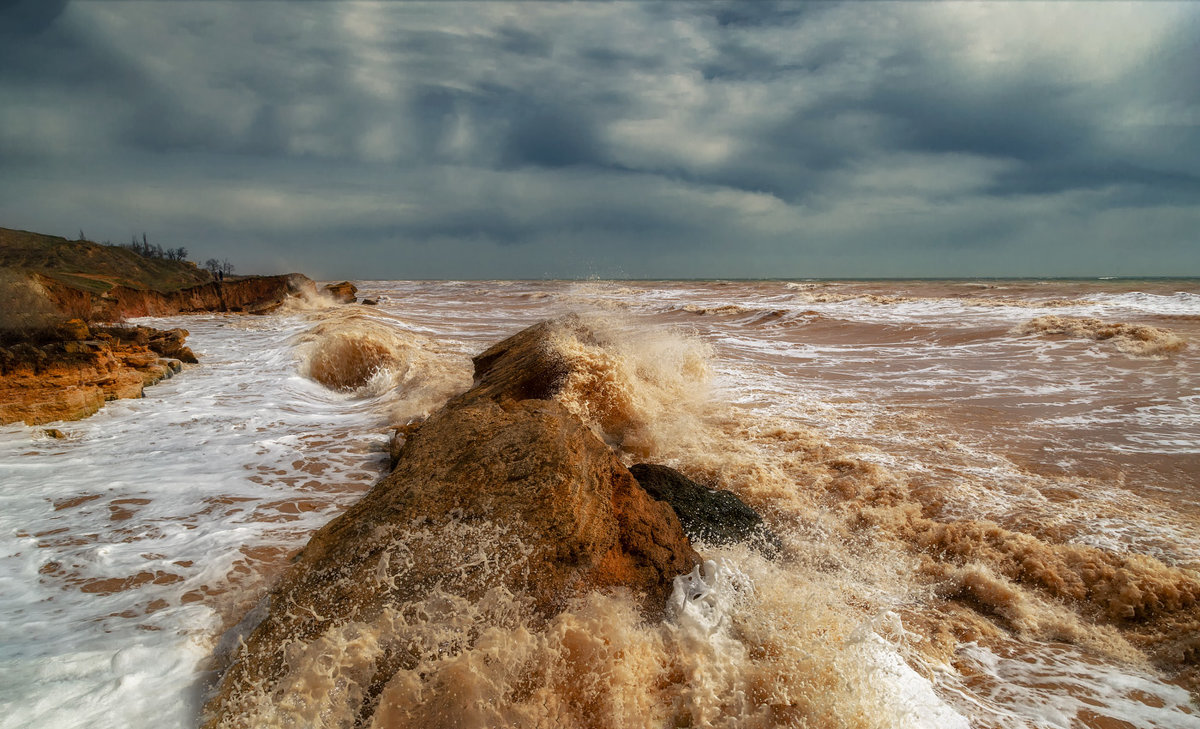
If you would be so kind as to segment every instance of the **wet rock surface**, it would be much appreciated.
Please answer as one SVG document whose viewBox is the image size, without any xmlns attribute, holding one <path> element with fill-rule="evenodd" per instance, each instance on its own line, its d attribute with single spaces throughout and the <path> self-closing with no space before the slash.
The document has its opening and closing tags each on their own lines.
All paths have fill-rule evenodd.
<svg viewBox="0 0 1200 729">
<path fill-rule="evenodd" d="M 766 525 L 761 516 L 730 491 L 710 488 L 694 481 L 678 471 L 667 466 L 651 464 L 637 464 L 628 469 L 639 484 L 655 499 L 669 504 L 678 516 L 685 532 L 691 539 L 715 545 L 720 545 L 747 541 L 769 557 L 776 556 L 782 547 L 782 541 Z"/>
<path fill-rule="evenodd" d="M 271 595 L 269 613 L 248 638 L 207 707 L 207 726 L 249 726 L 264 704 L 289 700 L 281 689 L 290 676 L 319 674 L 319 666 L 305 666 L 303 661 L 318 661 L 323 637 L 362 625 L 379 657 L 338 691 L 355 697 L 359 725 L 372 725 L 375 703 L 395 673 L 415 661 L 402 641 L 389 645 L 389 625 L 432 594 L 474 603 L 497 591 L 514 596 L 544 621 L 559 612 L 570 598 L 594 589 L 632 591 L 650 613 L 661 610 L 674 578 L 700 563 L 670 505 L 649 497 L 608 446 L 561 403 L 549 399 L 562 365 L 546 347 L 547 326 L 538 325 L 502 342 L 476 359 L 476 385 L 412 430 L 397 451 L 394 470 L 346 512 L 315 533 Z M 323 692 L 303 699 L 315 703 L 344 700 Z"/>
</svg>

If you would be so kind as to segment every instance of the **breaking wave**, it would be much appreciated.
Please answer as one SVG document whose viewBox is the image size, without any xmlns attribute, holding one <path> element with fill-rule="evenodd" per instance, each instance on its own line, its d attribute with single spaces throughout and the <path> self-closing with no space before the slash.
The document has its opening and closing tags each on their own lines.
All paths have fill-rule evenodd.
<svg viewBox="0 0 1200 729">
<path fill-rule="evenodd" d="M 248 695 L 234 727 L 351 726 L 370 716 L 369 727 L 456 728 L 568 726 L 589 729 L 621 729 L 632 726 L 688 726 L 761 728 L 804 725 L 837 728 L 966 726 L 965 722 L 934 695 L 928 681 L 907 667 L 893 645 L 844 613 L 837 596 L 746 553 L 727 553 L 739 566 L 723 559 L 678 578 L 662 619 L 647 621 L 629 592 L 590 592 L 573 599 L 552 619 L 540 618 L 527 599 L 496 586 L 467 599 L 451 586 L 434 588 L 426 595 L 388 606 L 374 619 L 331 627 L 311 641 L 298 642 L 285 663 L 294 667 L 274 695 Z M 462 542 L 474 579 L 487 581 L 498 561 L 486 559 L 487 550 L 503 546 L 505 535 L 491 526 L 462 524 Z M 395 536 L 397 554 L 422 537 L 419 531 Z M 383 686 L 369 682 L 381 664 L 396 668 Z M 393 580 L 406 566 L 394 558 L 380 578 Z"/>
<path fill-rule="evenodd" d="M 346 314 L 338 310 L 296 339 L 300 373 L 334 391 L 361 398 L 382 397 L 391 401 L 390 413 L 394 421 L 404 422 L 427 415 L 453 395 L 469 386 L 471 381 L 470 364 L 466 357 L 449 350 L 430 338 L 354 313 Z"/>
<path fill-rule="evenodd" d="M 1015 334 L 1062 335 L 1099 341 L 1112 341 L 1121 352 L 1135 356 L 1154 357 L 1163 356 L 1184 349 L 1187 343 L 1184 339 L 1170 330 L 1147 325 L 1103 321 L 1093 318 L 1081 318 L 1049 315 L 1035 318 L 1017 328 Z"/>
<path fill-rule="evenodd" d="M 585 327 L 559 327 L 551 337 L 552 346 L 568 364 L 570 375 L 556 398 L 613 444 L 630 453 L 645 456 L 657 451 L 659 442 L 682 436 L 694 427 L 694 416 L 708 405 L 710 384 L 709 347 L 700 340 L 677 331 L 645 330 L 626 318 L 593 314 L 580 317 Z"/>
<path fill-rule="evenodd" d="M 1062 308 L 1094 305 L 1095 301 L 1085 299 L 1045 298 L 1033 298 L 1025 299 L 988 296 L 960 295 L 937 297 L 896 295 L 865 293 L 847 293 L 807 289 L 794 289 L 800 292 L 792 295 L 795 300 L 814 304 L 853 302 L 882 306 L 926 302 L 948 303 L 975 308 Z"/>
</svg>

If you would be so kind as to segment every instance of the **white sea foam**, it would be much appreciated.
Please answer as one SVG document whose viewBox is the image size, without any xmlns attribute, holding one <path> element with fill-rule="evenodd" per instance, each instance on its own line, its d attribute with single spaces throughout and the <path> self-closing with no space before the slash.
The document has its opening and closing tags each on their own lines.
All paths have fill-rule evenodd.
<svg viewBox="0 0 1200 729">
<path fill-rule="evenodd" d="M 693 717 L 704 724 L 717 707 L 734 708 L 737 713 L 747 714 L 751 708 L 745 688 L 735 679 L 748 659 L 746 647 L 733 635 L 732 613 L 742 604 L 753 601 L 753 582 L 731 562 L 708 560 L 688 574 L 676 577 L 668 604 L 669 619 L 675 624 L 677 640 L 693 661 L 688 700 L 694 708 Z M 885 612 L 876 619 L 863 624 L 851 634 L 843 649 L 846 657 L 867 680 L 858 688 L 872 694 L 874 700 L 889 708 L 888 725 L 900 729 L 968 729 L 971 723 L 938 696 L 932 683 L 909 666 L 896 647 L 875 631 L 884 621 L 902 640 L 907 634 L 895 613 Z"/>
<path fill-rule="evenodd" d="M 1178 292 L 1168 295 L 1139 292 L 1116 294 L 1100 294 L 1095 297 L 1101 306 L 1115 314 L 1128 313 L 1137 313 L 1170 316 L 1200 316 L 1200 294 L 1185 292 Z"/>
<path fill-rule="evenodd" d="M 876 690 L 883 694 L 888 705 L 894 708 L 891 726 L 904 729 L 969 729 L 971 725 L 967 718 L 949 705 L 935 692 L 933 684 L 908 665 L 895 647 L 876 632 L 864 629 L 854 635 L 847 649 L 860 661 L 868 665 Z"/>
<path fill-rule="evenodd" d="M 1018 655 L 1001 655 L 981 645 L 971 643 L 960 646 L 959 657 L 977 676 L 976 685 L 969 690 L 947 686 L 947 693 L 954 705 L 969 711 L 987 725 L 1008 729 L 1069 729 L 1082 725 L 1086 719 L 1100 715 L 1142 729 L 1200 729 L 1200 719 L 1186 690 L 1163 682 L 1145 671 L 1133 666 L 1116 667 L 1100 663 L 1068 645 L 1022 645 Z"/>
</svg>

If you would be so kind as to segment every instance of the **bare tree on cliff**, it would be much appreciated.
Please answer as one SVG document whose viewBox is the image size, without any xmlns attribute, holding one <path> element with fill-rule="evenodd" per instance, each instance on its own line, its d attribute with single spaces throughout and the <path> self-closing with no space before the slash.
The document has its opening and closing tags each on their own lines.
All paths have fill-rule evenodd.
<svg viewBox="0 0 1200 729">
<path fill-rule="evenodd" d="M 130 243 L 123 246 L 146 258 L 180 260 L 173 257 L 175 252 L 172 250 L 164 250 L 160 244 L 153 245 L 149 244 L 147 235 L 143 232 L 140 242 L 136 235 L 132 236 Z"/>
<path fill-rule="evenodd" d="M 222 273 L 226 275 L 230 275 L 234 273 L 235 269 L 234 265 L 227 259 L 224 259 L 221 264 L 221 269 Z"/>
<path fill-rule="evenodd" d="M 221 262 L 213 257 L 204 261 L 204 268 L 210 272 L 215 277 L 221 269 Z"/>
</svg>

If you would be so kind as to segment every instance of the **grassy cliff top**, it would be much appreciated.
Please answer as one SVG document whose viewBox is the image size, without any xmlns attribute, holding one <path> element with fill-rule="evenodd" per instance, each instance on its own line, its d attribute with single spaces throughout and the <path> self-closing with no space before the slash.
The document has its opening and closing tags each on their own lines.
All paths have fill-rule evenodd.
<svg viewBox="0 0 1200 729">
<path fill-rule="evenodd" d="M 96 292 L 104 292 L 116 285 L 123 285 L 131 288 L 166 292 L 210 282 L 211 275 L 191 262 L 146 258 L 127 248 L 79 240 L 73 241 L 60 237 L 0 227 L 0 267 L 41 273 L 75 288 Z"/>
</svg>

